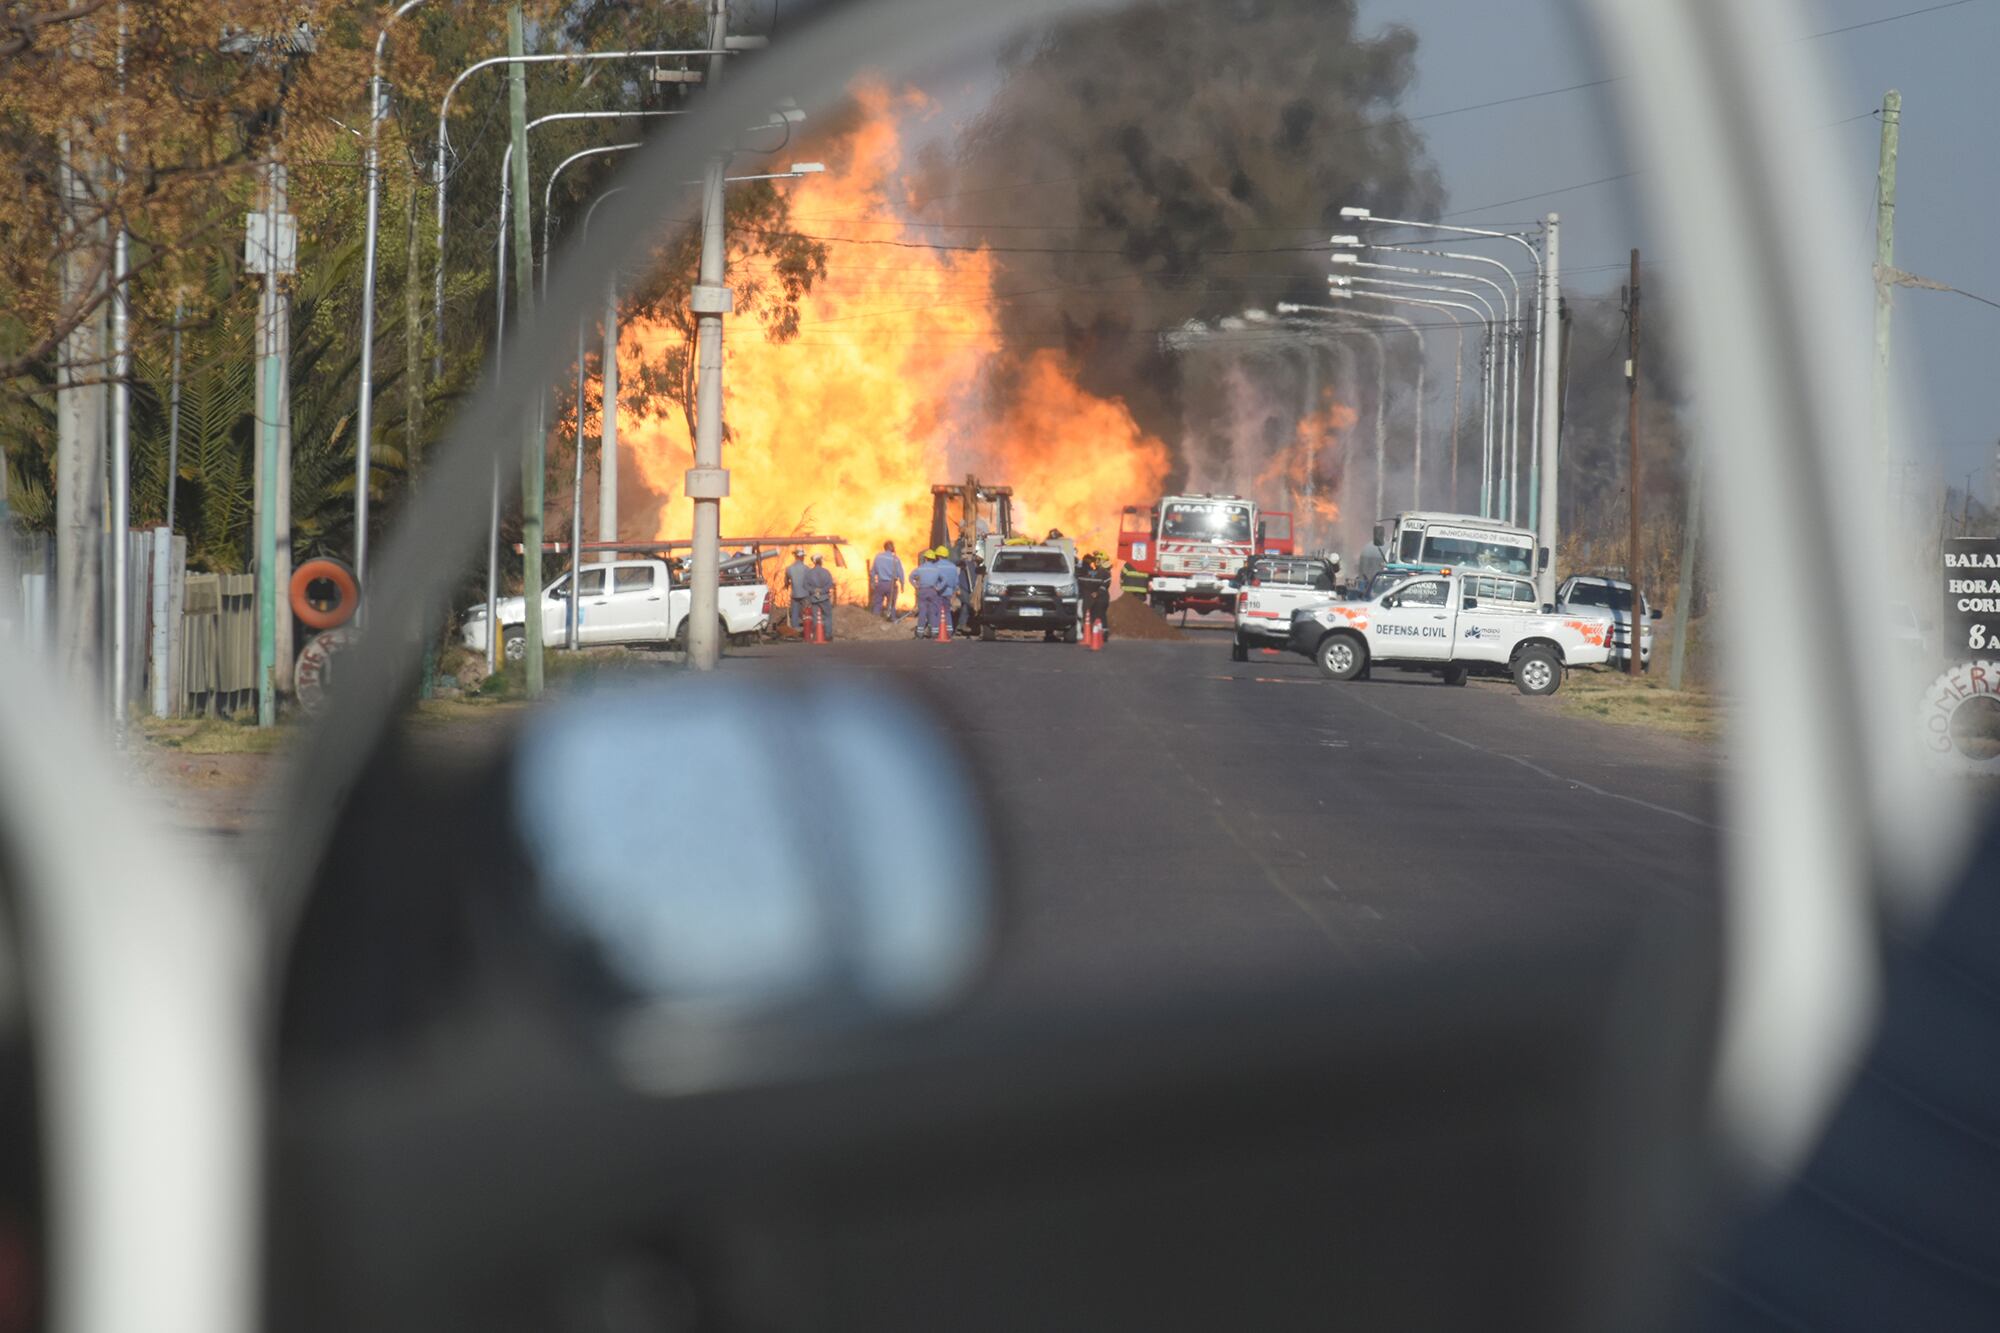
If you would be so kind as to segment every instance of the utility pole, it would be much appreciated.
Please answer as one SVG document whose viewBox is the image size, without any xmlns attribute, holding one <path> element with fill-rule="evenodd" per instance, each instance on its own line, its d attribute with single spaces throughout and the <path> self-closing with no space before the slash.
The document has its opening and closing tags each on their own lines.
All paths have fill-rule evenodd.
<svg viewBox="0 0 2000 1333">
<path fill-rule="evenodd" d="M 1683 685 L 1700 532 L 1702 499 L 1702 460 L 1698 450 L 1693 452 L 1690 468 L 1688 504 L 1682 540 L 1673 643 L 1668 681 L 1669 687 L 1677 692 Z"/>
<path fill-rule="evenodd" d="M 694 466 L 686 471 L 684 488 L 694 507 L 693 515 L 690 606 L 686 632 L 688 666 L 700 672 L 715 669 L 721 648 L 718 635 L 720 502 L 728 494 L 729 477 L 722 463 L 723 316 L 733 308 L 733 294 L 725 281 L 725 153 L 718 151 L 710 160 L 704 177 L 702 247 L 699 282 L 692 287 L 690 306 L 698 318 L 698 372 Z M 709 0 L 710 34 L 707 78 L 710 89 L 718 85 L 727 43 L 727 0 Z"/>
<path fill-rule="evenodd" d="M 55 601 L 58 672 L 70 680 L 96 680 L 101 661 L 104 500 L 107 396 L 100 378 L 108 335 L 107 313 L 101 305 L 64 338 L 56 394 L 58 427 L 56 494 L 57 583 Z M 61 149 L 61 178 L 67 243 L 61 265 L 64 302 L 81 302 L 94 297 L 94 285 L 102 282 L 102 222 L 80 222 L 99 190 L 88 180 L 96 160 L 66 134 Z"/>
<path fill-rule="evenodd" d="M 265 276 L 256 333 L 259 368 L 256 423 L 255 512 L 257 541 L 255 566 L 258 615 L 257 662 L 258 719 L 260 728 L 275 725 L 279 682 L 279 533 L 284 510 L 279 498 L 288 474 L 283 463 L 284 419 L 287 409 L 285 361 L 287 343 L 281 277 L 294 269 L 295 257 L 293 220 L 285 211 L 285 169 L 274 160 L 267 165 L 264 210 L 250 216 L 246 249 L 247 269 Z"/>
<path fill-rule="evenodd" d="M 1542 603 L 1553 603 L 1556 583 L 1555 557 L 1558 540 L 1557 506 L 1558 502 L 1557 471 L 1562 410 L 1559 398 L 1559 357 L 1544 354 L 1537 359 L 1541 382 L 1537 463 L 1538 467 L 1537 543 L 1548 560 L 1539 570 L 1538 591 Z M 1559 253 L 1559 215 L 1550 212 L 1545 219 L 1544 240 L 1545 248 L 1539 321 L 1544 330 L 1556 329 L 1560 306 Z"/>
<path fill-rule="evenodd" d="M 1642 626 L 1640 485 L 1641 481 L 1640 440 L 1641 310 L 1640 253 L 1635 247 L 1631 252 L 1630 284 L 1627 293 L 1629 348 L 1627 368 L 1628 400 L 1628 487 L 1629 521 L 1627 573 L 1632 595 L 1629 617 L 1627 675 L 1637 677 L 1641 663 Z"/>
<path fill-rule="evenodd" d="M 1462 327 L 1458 333 L 1458 343 L 1454 374 L 1454 389 L 1449 460 L 1449 498 L 1447 502 L 1454 513 L 1458 510 L 1460 454 L 1460 437 L 1462 405 L 1464 335 Z"/>
<path fill-rule="evenodd" d="M 542 605 L 542 558 L 545 469 L 545 442 L 539 410 L 529 419 L 522 461 L 524 644 L 525 685 L 529 698 L 541 695 L 544 684 Z M 533 244 L 528 211 L 531 199 L 526 124 L 525 64 L 517 59 L 508 66 L 513 210 L 512 219 L 519 327 L 532 328 L 533 270 Z M 526 53 L 522 7 L 517 0 L 508 9 L 508 55 L 517 58 Z"/>
<path fill-rule="evenodd" d="M 1878 169 L 1877 204 L 1877 249 L 1875 267 L 1875 357 L 1873 391 L 1873 432 L 1878 465 L 1886 469 L 1890 457 L 1889 416 L 1891 325 L 1895 273 L 1894 260 L 1894 220 L 1901 105 L 1900 92 L 1892 89 L 1886 93 L 1881 110 L 1882 123 Z"/>
</svg>

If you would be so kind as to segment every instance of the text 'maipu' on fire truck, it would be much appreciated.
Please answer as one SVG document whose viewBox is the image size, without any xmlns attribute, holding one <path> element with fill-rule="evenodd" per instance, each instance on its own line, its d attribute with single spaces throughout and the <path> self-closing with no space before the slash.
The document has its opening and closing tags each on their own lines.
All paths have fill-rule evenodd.
<svg viewBox="0 0 2000 1333">
<path fill-rule="evenodd" d="M 1233 611 L 1235 596 L 1232 578 L 1253 554 L 1289 555 L 1295 553 L 1291 513 L 1261 511 L 1255 501 L 1236 495 L 1189 494 L 1163 497 L 1147 509 L 1129 505 L 1122 511 L 1118 555 L 1128 589 L 1143 583 L 1149 604 L 1163 613 L 1178 611 Z"/>
</svg>

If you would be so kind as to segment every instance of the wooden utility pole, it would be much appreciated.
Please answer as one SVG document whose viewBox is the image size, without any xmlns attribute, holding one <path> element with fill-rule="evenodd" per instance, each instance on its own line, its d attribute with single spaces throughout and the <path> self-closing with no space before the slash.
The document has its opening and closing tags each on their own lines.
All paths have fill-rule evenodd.
<svg viewBox="0 0 2000 1333">
<path fill-rule="evenodd" d="M 1627 309 L 1629 329 L 1629 359 L 1627 365 L 1628 399 L 1628 441 L 1629 549 L 1627 575 L 1631 588 L 1628 636 L 1628 675 L 1636 676 L 1640 673 L 1643 636 L 1643 613 L 1640 580 L 1640 404 L 1641 308 L 1640 251 L 1634 247 L 1630 257 L 1630 283 L 1627 295 Z"/>
</svg>

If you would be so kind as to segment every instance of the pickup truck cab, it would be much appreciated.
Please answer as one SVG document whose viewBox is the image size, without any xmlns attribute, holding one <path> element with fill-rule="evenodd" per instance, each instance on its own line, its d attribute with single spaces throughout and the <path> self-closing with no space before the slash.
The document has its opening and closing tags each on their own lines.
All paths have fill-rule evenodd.
<svg viewBox="0 0 2000 1333">
<path fill-rule="evenodd" d="M 1340 600 L 1334 586 L 1339 559 L 1284 556 L 1261 556 L 1254 559 L 1237 589 L 1232 659 L 1245 662 L 1252 648 L 1282 648 L 1288 639 L 1294 612 Z"/>
<path fill-rule="evenodd" d="M 1515 609 L 1513 597 L 1489 605 L 1473 592 L 1485 576 L 1444 572 L 1407 578 L 1373 600 L 1348 600 L 1296 614 L 1287 646 L 1315 661 L 1325 675 L 1337 680 L 1356 680 L 1377 664 L 1438 673 L 1447 684 L 1462 685 L 1471 674 L 1509 676 L 1524 695 L 1548 695 L 1560 688 L 1566 669 L 1608 661 L 1611 626 L 1609 620 Z"/>
<path fill-rule="evenodd" d="M 579 643 L 583 646 L 659 644 L 680 644 L 691 600 L 689 586 L 674 581 L 664 560 L 622 560 L 610 563 L 586 565 L 579 571 Z M 717 592 L 723 637 L 758 633 L 769 623 L 771 598 L 765 583 L 723 583 Z M 567 642 L 567 619 L 570 607 L 570 579 L 567 571 L 546 586 L 541 596 L 544 647 L 560 647 Z M 525 597 L 500 597 L 495 608 L 506 660 L 519 660 L 525 653 Z M 465 613 L 461 639 L 467 647 L 484 653 L 490 633 L 484 604 L 476 604 Z"/>
<path fill-rule="evenodd" d="M 1081 598 L 1076 575 L 1077 560 L 1073 543 L 1067 538 L 1036 544 L 1007 544 L 995 535 L 981 540 L 982 569 L 973 587 L 974 621 L 982 640 L 992 641 L 1000 630 L 1041 630 L 1046 638 L 1074 643 L 1078 636 Z"/>
</svg>

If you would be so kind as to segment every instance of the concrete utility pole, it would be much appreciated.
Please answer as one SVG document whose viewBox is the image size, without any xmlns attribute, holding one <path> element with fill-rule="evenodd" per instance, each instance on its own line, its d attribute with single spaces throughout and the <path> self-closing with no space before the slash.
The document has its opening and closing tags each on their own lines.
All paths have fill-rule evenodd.
<svg viewBox="0 0 2000 1333">
<path fill-rule="evenodd" d="M 1558 501 L 1557 471 L 1562 408 L 1559 398 L 1559 357 L 1537 353 L 1537 368 L 1541 378 L 1538 399 L 1538 466 L 1537 545 L 1548 553 L 1548 564 L 1539 570 L 1538 594 L 1542 603 L 1553 603 L 1557 576 L 1555 560 L 1558 537 L 1557 507 Z M 1543 330 L 1557 328 L 1560 305 L 1559 252 L 1559 215 L 1550 212 L 1546 218 L 1544 234 L 1545 252 L 1541 283 L 1538 323 Z"/>
<path fill-rule="evenodd" d="M 524 655 L 526 693 L 531 697 L 540 696 L 544 685 L 542 605 L 542 560 L 545 468 L 542 424 L 539 411 L 529 420 L 522 460 Z M 525 328 L 532 318 L 533 280 L 533 245 L 529 214 L 531 203 L 527 141 L 525 65 L 517 62 L 508 66 L 513 213 L 511 223 L 515 253 L 517 321 Z M 509 7 L 508 24 L 509 56 L 523 56 L 525 44 L 522 8 L 518 1 Z"/>
<path fill-rule="evenodd" d="M 258 614 L 257 682 L 259 726 L 275 725 L 279 684 L 279 614 L 281 489 L 288 476 L 283 462 L 284 420 L 287 410 L 285 359 L 288 342 L 280 277 L 294 269 L 292 220 L 285 211 L 285 169 L 273 160 L 267 167 L 264 209 L 251 217 L 245 267 L 264 276 L 257 331 L 258 381 L 255 478 L 256 584 Z"/>
<path fill-rule="evenodd" d="M 1629 619 L 1627 674 L 1636 678 L 1641 668 L 1642 611 L 1640 550 L 1641 546 L 1640 378 L 1641 374 L 1641 308 L 1640 253 L 1635 247 L 1631 252 L 1627 310 L 1629 324 L 1628 397 L 1628 485 L 1629 519 L 1627 578 L 1631 585 L 1632 597 Z"/>
<path fill-rule="evenodd" d="M 56 490 L 57 587 L 55 597 L 57 668 L 66 679 L 98 681 L 102 637 L 102 590 L 107 394 L 100 378 L 108 335 L 106 310 L 101 306 L 64 338 L 57 389 L 58 440 Z M 102 283 L 102 222 L 83 229 L 78 220 L 98 191 L 87 181 L 94 159 L 78 153 L 66 135 L 61 154 L 65 226 L 70 238 L 61 264 L 64 301 L 86 300 L 95 293 L 86 286 Z"/>
<path fill-rule="evenodd" d="M 725 153 L 713 155 L 704 175 L 701 274 L 691 293 L 690 308 L 698 317 L 698 372 L 694 466 L 686 471 L 684 489 L 693 506 L 690 607 L 686 632 L 688 666 L 699 671 L 713 670 L 719 658 L 719 504 L 728 493 L 728 472 L 722 465 L 723 316 L 733 308 L 733 295 L 725 280 Z M 719 82 L 727 46 L 727 0 L 709 0 L 711 54 L 707 75 L 710 89 Z"/>
<path fill-rule="evenodd" d="M 1893 89 L 1886 92 L 1881 111 L 1882 122 L 1878 168 L 1877 207 L 1877 249 L 1875 267 L 1875 357 L 1873 391 L 1873 435 L 1879 465 L 1886 468 L 1890 457 L 1889 410 L 1891 344 L 1891 321 L 1896 271 L 1894 265 L 1894 222 L 1901 105 L 1900 92 Z"/>
</svg>

